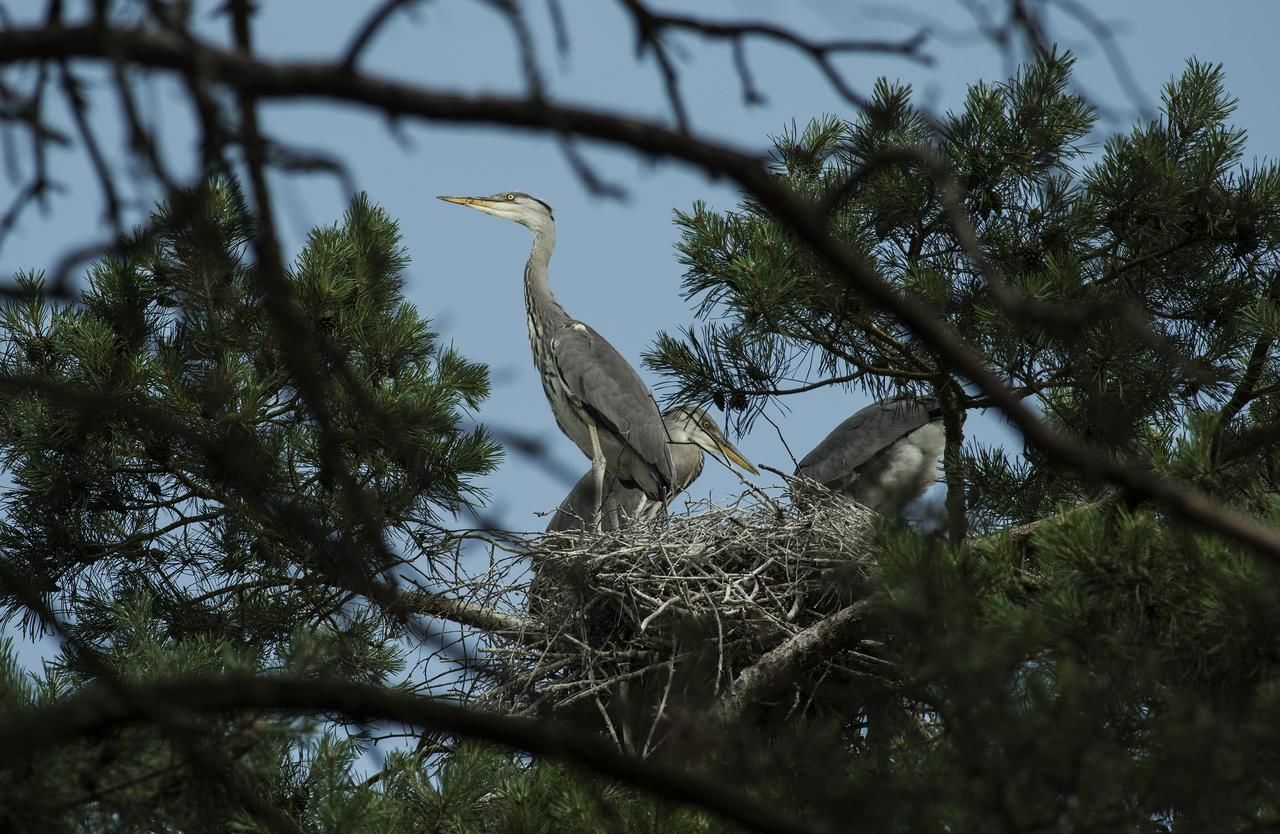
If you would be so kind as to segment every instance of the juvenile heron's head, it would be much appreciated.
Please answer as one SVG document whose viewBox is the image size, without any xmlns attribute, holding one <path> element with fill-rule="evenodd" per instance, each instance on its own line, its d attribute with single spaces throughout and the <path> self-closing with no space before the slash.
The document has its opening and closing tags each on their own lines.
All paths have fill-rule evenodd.
<svg viewBox="0 0 1280 834">
<path fill-rule="evenodd" d="M 753 474 L 758 475 L 758 470 L 724 437 L 713 418 L 703 409 L 686 405 L 680 405 L 667 410 L 663 415 L 669 438 L 671 443 L 686 443 L 695 445 L 727 464 L 732 463 Z"/>
<path fill-rule="evenodd" d="M 438 199 L 455 204 L 469 206 L 485 213 L 515 221 L 534 231 L 542 230 L 552 226 L 554 220 L 551 207 L 542 200 L 522 192 L 505 192 L 486 197 L 439 196 Z"/>
</svg>

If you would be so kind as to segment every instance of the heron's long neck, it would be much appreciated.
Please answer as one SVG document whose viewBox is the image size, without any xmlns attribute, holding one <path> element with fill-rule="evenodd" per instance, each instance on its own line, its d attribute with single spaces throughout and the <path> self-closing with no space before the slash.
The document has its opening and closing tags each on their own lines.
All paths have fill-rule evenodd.
<svg viewBox="0 0 1280 834">
<path fill-rule="evenodd" d="M 703 450 L 691 441 L 677 439 L 674 435 L 668 447 L 672 460 L 675 485 L 678 494 L 688 488 L 691 483 L 697 479 L 704 467 L 704 455 Z"/>
<path fill-rule="evenodd" d="M 525 270 L 525 297 L 530 339 L 535 343 L 539 342 L 570 318 L 557 301 L 549 286 L 549 263 L 555 244 L 554 226 L 532 229 L 534 242 Z"/>
</svg>

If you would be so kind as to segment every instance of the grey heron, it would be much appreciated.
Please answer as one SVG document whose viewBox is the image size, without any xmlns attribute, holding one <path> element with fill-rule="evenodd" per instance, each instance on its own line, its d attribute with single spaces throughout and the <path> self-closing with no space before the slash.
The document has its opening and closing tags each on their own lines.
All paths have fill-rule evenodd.
<svg viewBox="0 0 1280 834">
<path fill-rule="evenodd" d="M 569 317 L 550 290 L 548 268 L 556 237 L 552 210 L 545 202 L 522 192 L 506 192 L 487 197 L 440 196 L 440 200 L 466 206 L 522 224 L 532 233 L 533 245 L 523 274 L 527 328 L 536 367 L 558 426 L 591 460 L 596 496 L 603 496 L 606 471 L 622 485 L 637 487 L 649 500 L 666 501 L 671 492 L 674 474 L 662 417 L 650 391 L 633 368 L 608 341 L 587 324 Z"/>
<path fill-rule="evenodd" d="M 704 466 L 704 452 L 718 458 L 727 465 L 733 464 L 753 474 L 760 473 L 722 434 L 713 418 L 703 409 L 688 405 L 678 405 L 663 412 L 674 471 L 673 491 L 667 503 L 689 487 L 700 475 Z M 630 520 L 647 520 L 657 514 L 665 505 L 650 500 L 638 489 L 608 482 L 604 498 L 600 501 L 602 530 L 616 530 Z M 597 501 L 593 474 L 588 472 L 579 481 L 560 505 L 547 528 L 547 533 L 582 529 L 589 523 Z"/>
<path fill-rule="evenodd" d="M 939 403 L 935 398 L 901 395 L 872 403 L 843 421 L 798 463 L 796 474 L 816 481 L 872 509 L 883 511 L 897 511 L 931 485 L 938 477 L 938 458 L 946 446 Z"/>
</svg>

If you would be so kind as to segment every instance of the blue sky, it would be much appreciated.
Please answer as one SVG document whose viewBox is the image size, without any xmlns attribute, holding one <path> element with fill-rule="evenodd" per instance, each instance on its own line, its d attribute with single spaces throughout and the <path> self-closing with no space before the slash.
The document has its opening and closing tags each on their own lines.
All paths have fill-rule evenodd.
<svg viewBox="0 0 1280 834">
<path fill-rule="evenodd" d="M 736 204 L 735 190 L 685 167 L 654 164 L 621 151 L 583 146 L 597 173 L 627 190 L 625 201 L 600 200 L 587 192 L 553 141 L 516 130 L 403 124 L 393 137 L 382 118 L 325 104 L 271 105 L 265 123 L 277 136 L 329 151 L 349 163 L 356 184 L 400 221 L 412 260 L 407 295 L 466 356 L 491 365 L 494 394 L 476 416 L 480 421 L 537 434 L 569 471 L 584 470 L 588 462 L 557 430 L 534 373 L 525 333 L 520 276 L 530 239 L 521 227 L 435 201 L 434 195 L 526 190 L 554 205 L 560 242 L 552 264 L 552 286 L 571 315 L 590 322 L 636 365 L 658 331 L 692 323 L 692 306 L 681 297 L 672 211 L 701 199 L 723 209 Z M 1274 106 L 1274 80 L 1280 70 L 1273 41 L 1280 24 L 1280 5 L 1262 0 L 1083 2 L 1117 28 L 1117 43 L 1133 72 L 1142 105 L 1153 109 L 1162 85 L 1192 57 L 1225 64 L 1228 88 L 1241 99 L 1235 122 L 1249 131 L 1248 157 L 1277 155 L 1280 120 Z M 753 42 L 748 54 L 765 106 L 744 107 L 729 50 L 686 38 L 680 57 L 681 86 L 695 132 L 745 148 L 761 149 L 791 121 L 851 110 L 805 58 L 784 49 Z M 523 92 L 518 54 L 503 18 L 481 4 L 464 0 L 439 0 L 402 19 L 374 44 L 364 64 L 370 70 L 462 92 Z M 572 48 L 566 59 L 556 55 L 545 2 L 524 2 L 550 90 L 558 99 L 668 120 L 661 78 L 651 60 L 635 61 L 631 27 L 615 1 L 564 0 Z M 923 19 L 971 32 L 973 19 L 953 0 L 868 4 L 813 0 L 702 0 L 660 4 L 711 18 L 760 18 L 818 37 L 902 37 Z M 0 274 L 49 265 L 56 252 L 106 235 L 90 171 L 77 155 L 56 154 L 52 165 L 70 186 L 45 215 L 28 214 L 0 255 Z M 853 86 L 867 92 L 878 74 L 914 83 L 923 101 L 940 110 L 957 104 L 968 82 L 1004 79 L 1009 68 L 985 41 L 957 36 L 928 47 L 941 61 L 930 69 L 893 57 L 852 57 L 839 62 Z M 327 0 L 270 0 L 260 19 L 256 42 L 272 57 L 320 58 L 337 53 L 368 4 Z M 496 516 L 512 529 L 540 529 L 569 485 L 527 459 L 514 454 L 486 481 Z M 333 178 L 275 179 L 287 252 L 296 253 L 307 228 L 339 218 L 349 196 Z M 1049 19 L 1057 41 L 1080 54 L 1079 84 L 1091 97 L 1118 111 L 1122 121 L 1103 123 L 1108 132 L 1133 120 L 1135 101 L 1123 90 L 1104 55 L 1078 25 L 1057 14 Z M 844 417 L 866 403 L 862 394 L 832 390 L 788 398 L 786 412 L 774 415 L 794 453 L 801 455 Z M 149 111 L 163 117 L 162 148 L 178 173 L 190 174 L 194 151 L 186 112 L 163 84 L 145 99 Z M 739 445 L 751 460 L 789 470 L 791 461 L 773 429 L 763 421 Z M 694 497 L 723 496 L 737 488 L 736 478 L 711 465 L 691 492 Z M 971 419 L 969 436 L 1019 449 L 1021 442 L 992 419 Z M 105 96 L 95 120 L 122 139 Z M 158 192 L 139 178 L 134 196 L 144 203 Z M 8 11 L 20 20 L 38 3 L 18 2 Z"/>
</svg>

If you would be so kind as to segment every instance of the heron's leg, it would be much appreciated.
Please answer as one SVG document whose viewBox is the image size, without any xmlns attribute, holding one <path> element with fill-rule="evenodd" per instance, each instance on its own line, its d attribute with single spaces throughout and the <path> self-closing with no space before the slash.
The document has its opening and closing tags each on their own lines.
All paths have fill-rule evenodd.
<svg viewBox="0 0 1280 834">
<path fill-rule="evenodd" d="M 599 441 L 598 433 L 594 423 L 588 420 L 587 425 L 592 447 L 592 468 L 595 493 L 592 520 L 593 529 L 598 533 L 602 531 L 602 507 L 606 468 L 606 463 L 603 451 Z"/>
</svg>

